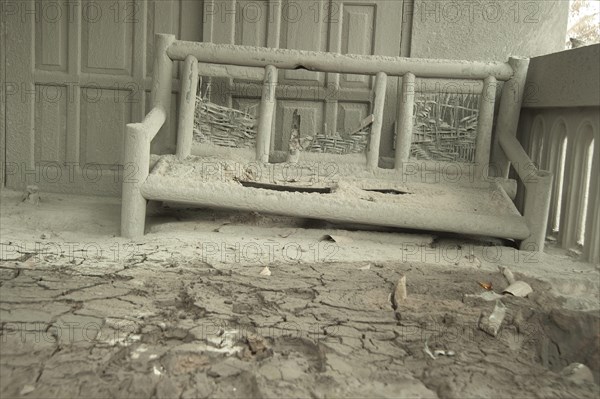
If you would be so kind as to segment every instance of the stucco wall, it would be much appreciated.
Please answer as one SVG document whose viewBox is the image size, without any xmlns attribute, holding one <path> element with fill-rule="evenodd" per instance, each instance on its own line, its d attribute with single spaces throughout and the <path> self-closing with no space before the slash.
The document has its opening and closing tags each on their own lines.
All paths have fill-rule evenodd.
<svg viewBox="0 0 600 399">
<path fill-rule="evenodd" d="M 527 108 L 540 107 L 600 107 L 600 73 L 599 69 L 600 55 L 600 44 L 597 44 L 564 51 L 531 59 L 527 81 L 529 87 L 525 97 L 523 106 Z"/>
<path fill-rule="evenodd" d="M 410 57 L 482 60 L 505 60 L 511 55 L 531 57 L 563 50 L 568 19 L 569 0 L 498 0 L 494 1 L 464 0 L 414 0 L 414 4 L 405 4 L 405 18 L 413 18 L 412 35 Z"/>
</svg>

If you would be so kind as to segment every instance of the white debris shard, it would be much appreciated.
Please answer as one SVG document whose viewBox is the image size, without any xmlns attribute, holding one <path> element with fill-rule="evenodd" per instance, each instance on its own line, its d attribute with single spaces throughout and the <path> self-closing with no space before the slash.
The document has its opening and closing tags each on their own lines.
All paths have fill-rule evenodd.
<svg viewBox="0 0 600 399">
<path fill-rule="evenodd" d="M 431 357 L 431 358 L 435 360 L 436 358 L 434 354 L 433 354 L 429 348 L 427 340 L 425 340 L 424 351 L 424 353 Z"/>
<path fill-rule="evenodd" d="M 506 279 L 509 285 L 513 284 L 516 280 L 511 270 L 507 267 L 501 267 L 503 266 L 499 267 L 501 272 L 502 272 Z"/>
<path fill-rule="evenodd" d="M 35 390 L 35 387 L 31 385 L 24 385 L 21 391 L 20 390 L 20 395 L 22 396 L 32 392 Z"/>
<path fill-rule="evenodd" d="M 498 300 L 493 311 L 489 317 L 482 315 L 479 321 L 479 327 L 481 330 L 494 337 L 496 337 L 499 330 L 504 319 L 506 312 L 506 307 L 502 302 Z"/>
<path fill-rule="evenodd" d="M 509 285 L 503 292 L 505 294 L 510 294 L 517 297 L 526 297 L 533 292 L 532 287 L 527 283 L 523 281 L 516 281 Z"/>
<path fill-rule="evenodd" d="M 402 275 L 398 280 L 396 284 L 394 293 L 392 297 L 394 307 L 397 308 L 399 304 L 407 298 L 406 283 L 406 276 Z"/>
</svg>

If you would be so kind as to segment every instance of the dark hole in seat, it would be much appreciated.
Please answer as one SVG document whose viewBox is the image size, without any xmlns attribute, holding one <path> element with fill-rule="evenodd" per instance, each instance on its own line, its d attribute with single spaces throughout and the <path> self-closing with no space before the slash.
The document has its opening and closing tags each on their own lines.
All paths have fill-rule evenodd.
<svg viewBox="0 0 600 399">
<path fill-rule="evenodd" d="M 302 65 L 296 65 L 294 69 L 295 70 L 306 70 L 308 71 L 311 70 L 306 67 Z"/>
<path fill-rule="evenodd" d="M 313 193 L 327 194 L 332 192 L 332 189 L 329 187 L 311 187 L 291 186 L 287 186 L 274 184 L 262 183 L 247 181 L 239 181 L 245 187 L 254 188 L 258 188 L 277 191 L 288 192 Z"/>
<path fill-rule="evenodd" d="M 399 195 L 410 194 L 409 192 L 402 191 L 394 189 L 364 189 L 364 191 L 373 192 L 377 192 L 385 194 Z"/>
</svg>

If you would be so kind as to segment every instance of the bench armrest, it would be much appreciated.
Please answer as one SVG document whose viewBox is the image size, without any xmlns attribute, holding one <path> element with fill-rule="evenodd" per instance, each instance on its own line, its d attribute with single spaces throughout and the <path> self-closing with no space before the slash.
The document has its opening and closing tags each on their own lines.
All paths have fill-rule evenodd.
<svg viewBox="0 0 600 399">
<path fill-rule="evenodd" d="M 524 241 L 521 246 L 521 250 L 540 251 L 543 249 L 546 233 L 552 186 L 553 176 L 550 172 L 538 169 L 522 147 L 516 137 L 506 133 L 500 132 L 498 141 L 507 158 L 512 164 L 525 187 L 525 204 L 523 214 L 531 233 L 530 238 Z"/>
</svg>

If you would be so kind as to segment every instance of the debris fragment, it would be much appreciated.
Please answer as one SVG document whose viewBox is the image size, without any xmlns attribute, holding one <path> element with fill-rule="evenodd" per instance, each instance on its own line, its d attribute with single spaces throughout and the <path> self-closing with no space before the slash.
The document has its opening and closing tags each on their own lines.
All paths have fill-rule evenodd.
<svg viewBox="0 0 600 399">
<path fill-rule="evenodd" d="M 263 337 L 257 336 L 247 336 L 246 340 L 252 353 L 255 354 L 260 353 L 268 349 L 268 347 Z"/>
<path fill-rule="evenodd" d="M 224 226 L 229 224 L 230 223 L 225 223 L 223 224 L 218 227 L 214 229 L 213 228 L 213 232 L 220 232 L 221 228 L 224 227 Z"/>
<path fill-rule="evenodd" d="M 365 265 L 367 266 L 363 266 L 358 269 L 360 270 L 370 270 L 371 265 L 369 264 Z"/>
<path fill-rule="evenodd" d="M 34 185 L 28 185 L 25 191 L 22 196 L 22 202 L 27 202 L 34 205 L 38 205 L 40 201 L 39 190 L 38 186 Z"/>
<path fill-rule="evenodd" d="M 294 164 L 298 162 L 300 154 L 302 147 L 300 143 L 300 124 L 301 118 L 299 114 L 297 109 L 295 109 L 292 118 L 292 129 L 290 134 L 289 145 L 289 151 L 287 159 L 288 164 L 289 162 Z"/>
<path fill-rule="evenodd" d="M 398 280 L 396 284 L 394 292 L 392 296 L 392 301 L 394 308 L 397 308 L 399 304 L 407 298 L 406 283 L 406 276 L 402 275 Z"/>
<path fill-rule="evenodd" d="M 246 337 L 246 342 L 248 346 L 238 353 L 238 358 L 247 360 L 251 358 L 255 358 L 255 360 L 260 360 L 270 356 L 274 353 L 263 336 L 255 335 L 251 335 Z"/>
<path fill-rule="evenodd" d="M 320 241 L 327 241 L 339 243 L 346 243 L 354 241 L 349 237 L 337 235 L 332 235 L 326 234 L 320 238 Z"/>
<path fill-rule="evenodd" d="M 500 271 L 502 272 L 506 279 L 509 285 L 513 284 L 516 280 L 511 270 L 507 267 L 500 266 Z"/>
<path fill-rule="evenodd" d="M 506 307 L 501 301 L 497 300 L 495 307 L 493 311 L 489 317 L 484 314 L 481 315 L 478 325 L 481 330 L 494 337 L 496 337 L 499 330 L 504 319 L 506 312 Z"/>
<path fill-rule="evenodd" d="M 269 268 L 267 267 L 269 266 L 266 266 L 261 270 L 260 275 L 265 276 L 270 276 L 271 274 L 271 272 Z"/>
<path fill-rule="evenodd" d="M 429 348 L 428 343 L 426 338 L 424 348 L 424 353 L 431 357 L 431 358 L 435 360 L 436 358 Z"/>
<path fill-rule="evenodd" d="M 20 395 L 22 396 L 32 392 L 35 390 L 35 387 L 31 385 L 24 385 L 21 391 L 20 390 Z"/>
<path fill-rule="evenodd" d="M 493 286 L 491 282 L 478 282 L 479 285 L 483 288 L 488 291 L 492 291 L 493 290 Z"/>
<path fill-rule="evenodd" d="M 589 382 L 590 383 L 594 383 L 594 377 L 590 369 L 586 365 L 579 363 L 572 363 L 567 366 L 561 371 L 561 375 L 565 378 L 569 380 L 574 383 L 580 384 Z"/>
<path fill-rule="evenodd" d="M 283 238 L 287 238 L 296 232 L 296 230 L 292 230 L 294 231 L 285 232 L 287 233 L 278 234 L 279 237 Z"/>
<path fill-rule="evenodd" d="M 225 353 L 229 355 L 232 355 L 237 353 L 244 348 L 238 344 L 240 331 L 234 329 L 228 330 L 220 329 L 215 335 L 211 335 L 205 338 L 207 344 L 204 350 L 212 352 L 221 353 Z"/>
<path fill-rule="evenodd" d="M 503 294 L 510 294 L 517 297 L 526 297 L 533 291 L 530 285 L 523 281 L 516 281 L 508 286 L 507 288 L 503 290 Z"/>
<path fill-rule="evenodd" d="M 450 357 L 455 356 L 455 352 L 452 350 L 443 350 L 437 349 L 439 350 L 434 350 L 433 354 L 435 355 L 433 356 L 445 356 Z"/>
</svg>

